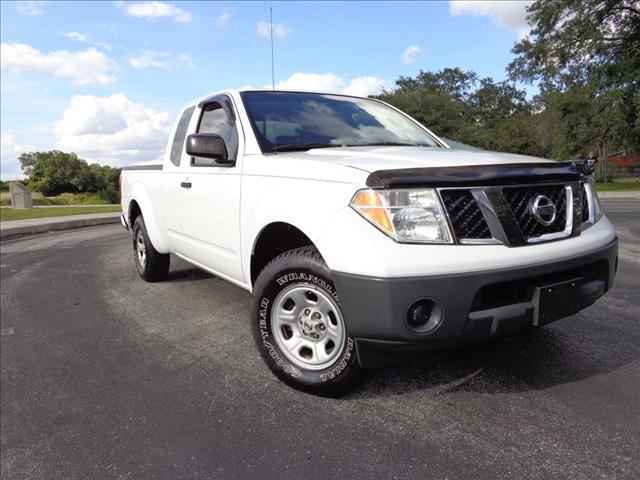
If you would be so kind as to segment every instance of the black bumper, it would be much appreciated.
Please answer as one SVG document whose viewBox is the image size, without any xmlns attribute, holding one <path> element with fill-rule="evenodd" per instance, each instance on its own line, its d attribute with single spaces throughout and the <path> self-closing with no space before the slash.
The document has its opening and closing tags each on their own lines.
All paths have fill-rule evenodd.
<svg viewBox="0 0 640 480">
<path fill-rule="evenodd" d="M 529 266 L 460 274 L 394 278 L 380 278 L 333 272 L 332 277 L 341 300 L 344 316 L 350 332 L 356 339 L 361 364 L 367 368 L 389 363 L 386 353 L 441 348 L 482 341 L 497 336 L 506 335 L 539 323 L 536 307 L 536 287 L 580 278 L 580 284 L 576 310 L 585 309 L 612 287 L 617 268 L 618 242 L 616 238 L 607 245 L 594 251 L 563 260 Z M 437 328 L 425 333 L 410 325 L 407 315 L 411 307 L 419 300 L 435 301 L 440 308 L 441 318 Z"/>
</svg>

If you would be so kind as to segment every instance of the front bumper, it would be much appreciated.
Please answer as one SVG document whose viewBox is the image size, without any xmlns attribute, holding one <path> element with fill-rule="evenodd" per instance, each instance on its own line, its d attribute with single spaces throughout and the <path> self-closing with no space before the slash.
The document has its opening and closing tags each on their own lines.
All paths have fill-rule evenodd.
<svg viewBox="0 0 640 480">
<path fill-rule="evenodd" d="M 332 277 L 341 300 L 341 305 L 350 333 L 355 337 L 361 364 L 366 367 L 375 367 L 389 362 L 385 352 L 404 352 L 414 350 L 440 348 L 475 342 L 512 333 L 537 323 L 535 295 L 535 287 L 581 277 L 579 309 L 587 308 L 612 287 L 617 267 L 618 241 L 615 239 L 606 245 L 590 252 L 565 259 L 532 265 L 461 274 L 383 278 L 332 272 Z M 436 329 L 422 334 L 408 323 L 407 314 L 411 306 L 419 300 L 434 300 L 441 308 L 442 318 Z"/>
</svg>

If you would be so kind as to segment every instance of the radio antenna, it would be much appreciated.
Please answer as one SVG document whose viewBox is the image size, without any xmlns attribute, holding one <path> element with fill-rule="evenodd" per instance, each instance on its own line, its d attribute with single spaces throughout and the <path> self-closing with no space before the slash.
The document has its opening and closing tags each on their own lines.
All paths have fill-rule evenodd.
<svg viewBox="0 0 640 480">
<path fill-rule="evenodd" d="M 271 53 L 271 62 L 272 84 L 272 93 L 276 92 L 275 91 L 275 78 L 274 55 L 273 27 L 273 20 L 272 7 L 270 7 L 270 31 Z M 277 143 L 276 122 L 275 115 L 276 117 L 275 99 L 275 95 L 272 95 L 273 109 L 273 121 L 272 125 L 274 138 L 274 154 L 277 154 Z"/>
<path fill-rule="evenodd" d="M 270 30 L 271 52 L 271 62 L 272 84 L 272 91 L 275 91 L 275 79 L 274 56 L 274 52 L 273 29 L 273 22 L 272 7 L 270 7 Z"/>
</svg>

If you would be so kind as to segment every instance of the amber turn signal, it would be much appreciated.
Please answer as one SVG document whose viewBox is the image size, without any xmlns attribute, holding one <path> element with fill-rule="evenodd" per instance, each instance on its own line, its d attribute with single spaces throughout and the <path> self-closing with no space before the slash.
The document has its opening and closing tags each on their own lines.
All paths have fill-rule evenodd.
<svg viewBox="0 0 640 480">
<path fill-rule="evenodd" d="M 391 234 L 394 234 L 394 229 L 384 204 L 378 193 L 372 190 L 362 190 L 356 194 L 352 202 L 352 206 L 356 207 L 363 216 L 380 228 Z"/>
</svg>

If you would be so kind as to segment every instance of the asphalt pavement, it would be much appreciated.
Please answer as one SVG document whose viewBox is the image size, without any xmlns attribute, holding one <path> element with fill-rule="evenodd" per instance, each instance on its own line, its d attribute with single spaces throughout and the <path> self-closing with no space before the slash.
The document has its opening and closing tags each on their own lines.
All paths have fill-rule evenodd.
<svg viewBox="0 0 640 480">
<path fill-rule="evenodd" d="M 620 265 L 615 287 L 591 308 L 543 328 L 471 348 L 424 354 L 408 364 L 372 372 L 363 386 L 343 399 L 323 399 L 301 393 L 278 382 L 262 363 L 253 343 L 248 322 L 249 293 L 173 258 L 168 282 L 145 284 L 135 273 L 129 234 L 119 226 L 110 225 L 6 241 L 0 243 L 1 365 L 1 475 L 3 479 L 150 479 L 315 478 L 526 479 L 634 479 L 640 477 L 640 199 L 606 199 L 603 204 L 620 237 Z"/>
</svg>

